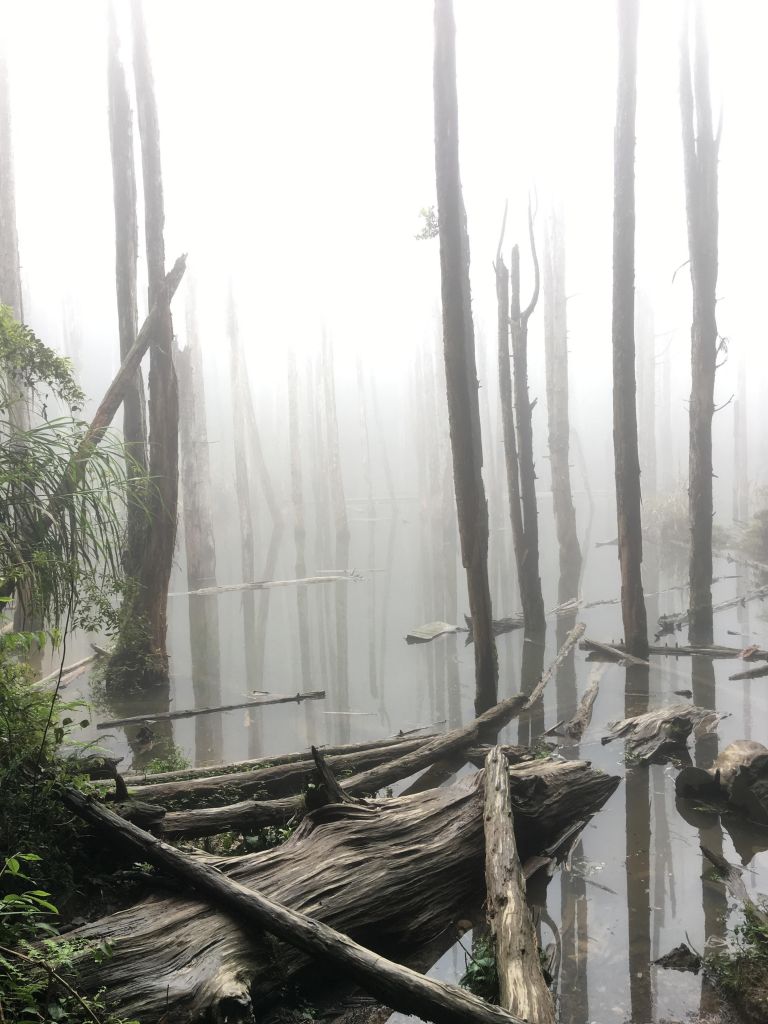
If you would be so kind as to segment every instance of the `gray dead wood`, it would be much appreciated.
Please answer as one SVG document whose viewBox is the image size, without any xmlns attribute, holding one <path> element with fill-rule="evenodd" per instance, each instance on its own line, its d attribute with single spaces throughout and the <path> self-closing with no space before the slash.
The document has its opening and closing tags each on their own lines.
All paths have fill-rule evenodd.
<svg viewBox="0 0 768 1024">
<path fill-rule="evenodd" d="M 650 656 L 693 657 L 710 657 L 714 659 L 731 659 L 742 658 L 746 660 L 768 660 L 768 651 L 755 647 L 750 649 L 747 657 L 743 648 L 720 645 L 649 645 L 649 652 Z M 580 644 L 580 648 L 598 655 L 603 654 L 607 660 L 620 661 L 627 658 L 623 645 L 619 644 L 608 645 L 585 638 Z"/>
<path fill-rule="evenodd" d="M 732 864 L 719 854 L 707 848 L 704 844 L 700 844 L 701 852 L 714 867 L 725 884 L 727 890 L 734 898 L 748 906 L 764 928 L 768 923 L 768 915 L 756 905 L 749 895 L 742 877 L 743 873 L 742 869 Z"/>
<path fill-rule="evenodd" d="M 574 716 L 557 730 L 557 733 L 575 739 L 580 739 L 591 722 L 594 704 L 599 690 L 599 674 L 590 673 L 589 685 L 581 700 Z"/>
<path fill-rule="evenodd" d="M 526 902 L 526 885 L 516 845 L 511 805 L 508 763 L 501 748 L 495 747 L 488 752 L 485 764 L 485 801 L 484 805 L 486 901 L 488 922 L 495 946 L 500 1002 L 502 1006 L 523 1019 L 541 1024 L 554 1024 L 555 1018 L 552 996 L 542 974 L 538 943 L 531 915 Z"/>
<path fill-rule="evenodd" d="M 610 659 L 624 665 L 648 666 L 649 662 L 628 653 L 622 645 L 611 645 L 589 639 L 581 640 L 580 648 L 586 650 L 595 652 L 604 655 Z"/>
<path fill-rule="evenodd" d="M 610 735 L 603 737 L 601 741 L 604 745 L 618 738 L 625 738 L 627 752 L 635 761 L 642 762 L 655 758 L 662 758 L 684 748 L 688 737 L 693 730 L 697 738 L 713 732 L 719 720 L 725 716 L 705 708 L 689 705 L 678 704 L 668 706 L 633 717 L 609 724 Z"/>
<path fill-rule="evenodd" d="M 397 950 L 405 956 L 444 930 L 481 887 L 483 856 L 483 773 L 476 773 L 451 786 L 410 797 L 400 797 L 366 807 L 334 803 L 308 815 L 288 841 L 274 850 L 216 861 L 221 875 L 329 926 L 378 951 Z M 207 1014 L 215 1020 L 248 1021 L 261 1016 L 269 1000 L 276 999 L 308 964 L 308 957 L 285 944 L 269 940 L 239 919 L 192 895 L 152 898 L 68 934 L 66 939 L 99 939 L 112 944 L 112 955 L 98 963 L 85 959 L 79 976 L 86 991 L 105 987 L 111 1003 L 148 1024 L 164 1019 L 180 1024 L 191 1024 Z M 615 790 L 619 780 L 580 762 L 538 762 L 509 769 L 519 853 L 524 861 L 546 849 L 569 826 L 594 814 Z M 78 806 L 94 807 L 82 794 L 77 794 Z M 422 1012 L 414 1002 L 409 1010 Z"/>
<path fill-rule="evenodd" d="M 311 774 L 315 764 L 310 753 L 300 761 L 264 766 L 245 771 L 232 771 L 207 777 L 169 781 L 129 788 L 129 793 L 142 799 L 164 801 L 182 797 L 186 806 L 215 800 L 220 803 L 257 795 L 263 798 L 273 798 L 302 793 L 307 777 Z M 338 772 L 362 771 L 417 749 L 429 742 L 429 736 L 424 736 L 394 744 L 373 747 L 354 753 L 327 755 L 325 750 L 319 748 L 329 766 Z"/>
<path fill-rule="evenodd" d="M 396 782 L 407 778 L 441 760 L 476 743 L 484 728 L 500 728 L 515 716 L 532 707 L 540 697 L 552 675 L 584 632 L 585 626 L 580 622 L 568 634 L 555 660 L 544 673 L 529 695 L 518 695 L 502 701 L 465 726 L 456 729 L 390 762 L 357 774 L 343 782 L 342 787 L 350 796 L 370 795 Z M 252 830 L 264 826 L 284 823 L 303 810 L 302 797 L 289 797 L 281 800 L 265 801 L 247 800 L 224 807 L 172 812 L 163 821 L 164 835 L 198 837 L 233 830 Z"/>
<path fill-rule="evenodd" d="M 218 764 L 154 774 L 139 773 L 133 772 L 125 773 L 124 778 L 129 785 L 137 786 L 178 780 L 208 777 L 216 775 L 291 764 L 300 761 L 308 761 L 311 757 L 311 751 L 301 751 L 279 755 Z M 399 733 L 395 736 L 349 744 L 323 746 L 319 748 L 325 756 L 331 755 L 352 754 L 371 749 L 392 746 L 412 741 L 420 732 L 422 739 L 432 739 L 436 734 L 427 730 L 431 727 L 427 726 Z"/>
<path fill-rule="evenodd" d="M 280 580 L 268 580 L 256 581 L 210 587 L 184 592 L 174 592 L 168 597 L 199 596 L 211 596 L 223 593 L 246 591 L 266 590 L 297 585 L 312 585 L 324 583 L 359 582 L 362 578 L 359 573 L 352 571 L 344 571 L 337 573 L 329 573 L 296 579 Z"/>
<path fill-rule="evenodd" d="M 153 864 L 178 876 L 216 905 L 235 915 L 250 928 L 263 929 L 324 963 L 341 970 L 394 1009 L 419 1015 L 436 1024 L 525 1024 L 520 1019 L 458 987 L 426 977 L 390 961 L 358 944 L 347 936 L 312 917 L 297 912 L 226 876 L 217 869 L 171 847 L 70 788 L 66 794 L 66 804 L 88 822 L 105 828 L 120 841 L 132 844 Z"/>
<path fill-rule="evenodd" d="M 294 695 L 275 695 L 263 700 L 252 700 L 232 704 L 213 707 L 190 709 L 152 714 L 131 716 L 106 722 L 98 723 L 97 729 L 103 730 L 128 724 L 150 721 L 179 719 L 192 717 L 219 712 L 224 712 L 246 708 L 252 710 L 265 706 L 288 703 L 299 703 L 310 700 L 324 700 L 326 695 L 324 691 L 313 691 L 309 693 L 298 693 Z"/>
<path fill-rule="evenodd" d="M 754 741 L 740 740 L 729 744 L 718 756 L 710 769 L 686 767 L 678 775 L 675 782 L 677 796 L 689 798 L 693 797 L 723 804 L 725 808 L 761 826 L 768 826 L 768 749 L 762 744 Z"/>
</svg>

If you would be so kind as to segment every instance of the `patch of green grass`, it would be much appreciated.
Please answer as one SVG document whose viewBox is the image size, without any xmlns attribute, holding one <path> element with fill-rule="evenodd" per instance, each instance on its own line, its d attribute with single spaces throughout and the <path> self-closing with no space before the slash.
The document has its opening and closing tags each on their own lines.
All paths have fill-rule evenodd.
<svg viewBox="0 0 768 1024">
<path fill-rule="evenodd" d="M 474 994 L 494 1004 L 498 1001 L 498 978 L 495 948 L 491 938 L 484 936 L 473 943 L 472 953 L 465 952 L 465 971 L 459 981 L 460 986 L 464 987 Z"/>
<path fill-rule="evenodd" d="M 731 935 L 732 945 L 730 951 L 707 956 L 706 961 L 706 970 L 730 1001 L 738 1008 L 748 1021 L 763 1022 L 768 1019 L 768 926 L 760 915 L 768 905 L 764 900 L 760 908 L 748 904 L 744 907 L 744 921 L 735 927 Z"/>
</svg>

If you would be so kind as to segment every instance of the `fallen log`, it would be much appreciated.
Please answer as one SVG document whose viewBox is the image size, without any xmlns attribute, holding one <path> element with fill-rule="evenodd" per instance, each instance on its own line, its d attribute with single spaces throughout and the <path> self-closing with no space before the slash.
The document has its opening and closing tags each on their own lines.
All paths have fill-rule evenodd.
<svg viewBox="0 0 768 1024">
<path fill-rule="evenodd" d="M 236 584 L 213 586 L 185 592 L 175 592 L 168 595 L 170 597 L 199 596 L 214 596 L 222 593 L 264 590 L 296 585 L 313 585 L 323 583 L 358 582 L 362 579 L 361 575 L 353 570 L 348 571 L 344 570 L 335 573 L 320 574 L 311 577 L 283 580 L 271 580 L 253 581 Z"/>
<path fill-rule="evenodd" d="M 599 690 L 599 675 L 591 674 L 589 685 L 583 696 L 573 717 L 559 727 L 555 734 L 563 735 L 573 739 L 581 739 L 584 732 L 591 722 L 594 704 Z"/>
<path fill-rule="evenodd" d="M 260 707 L 288 703 L 299 703 L 310 700 L 324 700 L 326 695 L 324 691 L 314 691 L 306 693 L 298 693 L 294 695 L 274 695 L 265 700 L 257 701 L 252 700 L 232 704 L 209 707 L 131 716 L 96 724 L 99 731 L 129 724 L 186 718 L 219 712 L 225 712 L 242 709 L 252 710 Z"/>
<path fill-rule="evenodd" d="M 680 772 L 675 781 L 676 794 L 681 797 L 703 799 L 721 806 L 760 826 L 768 827 L 768 749 L 762 744 L 754 741 L 740 740 L 729 744 L 718 756 L 710 769 L 687 767 Z"/>
<path fill-rule="evenodd" d="M 483 856 L 483 774 L 465 776 L 454 785 L 415 796 L 390 799 L 367 808 L 354 805 L 329 805 L 309 814 L 286 844 L 266 852 L 219 860 L 214 866 L 236 881 L 336 929 L 379 952 L 403 954 L 420 947 L 451 924 L 465 904 L 481 892 Z M 307 957 L 283 944 L 270 941 L 192 895 L 154 898 L 68 933 L 66 940 L 88 939 L 110 943 L 113 955 L 97 964 L 86 957 L 77 965 L 83 986 L 88 991 L 104 988 L 111 1003 L 148 1024 L 164 1019 L 180 1024 L 191 1024 L 210 1013 L 211 1019 L 245 1021 L 260 1015 L 270 999 L 277 999 L 308 962 Z M 616 789 L 619 780 L 580 762 L 537 762 L 509 770 L 518 849 L 524 861 L 546 849 L 568 826 L 593 815 Z"/>
<path fill-rule="evenodd" d="M 267 799 L 302 793 L 306 779 L 316 765 L 311 754 L 303 760 L 257 768 L 252 770 L 225 773 L 199 778 L 146 784 L 141 786 L 129 786 L 129 795 L 138 796 L 143 800 L 167 801 L 183 797 L 187 806 L 214 799 L 220 804 L 256 795 L 263 799 Z M 334 755 L 320 749 L 328 764 L 337 772 L 363 771 L 379 765 L 425 745 L 429 740 L 428 735 L 378 747 L 370 747 L 358 752 Z"/>
<path fill-rule="evenodd" d="M 743 680 L 747 679 L 760 678 L 768 675 L 768 665 L 765 665 L 729 675 L 729 681 Z"/>
<path fill-rule="evenodd" d="M 588 639 L 585 639 L 580 642 L 580 648 L 592 652 L 603 655 L 609 659 L 624 665 L 637 665 L 645 667 L 649 665 L 648 661 L 636 657 L 630 654 L 621 645 L 612 645 Z"/>
<path fill-rule="evenodd" d="M 492 620 L 493 633 L 494 637 L 505 634 L 524 627 L 524 619 L 522 613 L 510 617 L 506 617 Z M 465 647 L 473 642 L 473 627 L 471 618 L 465 614 L 465 619 L 467 635 L 465 639 Z"/>
<path fill-rule="evenodd" d="M 719 721 L 725 716 L 714 711 L 692 705 L 677 704 L 665 707 L 613 723 L 609 723 L 610 735 L 601 738 L 602 744 L 607 744 L 618 738 L 625 738 L 627 755 L 635 762 L 644 762 L 653 758 L 662 759 L 685 747 L 688 736 L 694 731 L 697 739 L 714 731 Z"/>
<path fill-rule="evenodd" d="M 649 645 L 649 654 L 653 656 L 692 657 L 707 657 L 718 659 L 768 660 L 768 651 L 757 647 L 750 648 L 748 656 L 744 658 L 744 648 L 719 645 L 692 646 L 682 645 Z M 608 645 L 587 639 L 580 642 L 580 648 L 595 654 L 604 654 L 608 660 L 615 661 L 628 658 L 622 644 Z"/>
<path fill-rule="evenodd" d="M 743 594 L 712 605 L 712 613 L 744 605 L 748 602 L 755 600 L 762 600 L 768 597 L 768 584 Z M 680 629 L 689 622 L 690 609 L 682 613 L 663 615 L 658 618 L 659 630 L 656 635 L 657 640 L 663 635 L 669 634 Z"/>
<path fill-rule="evenodd" d="M 433 621 L 409 631 L 405 638 L 406 643 L 410 644 L 417 644 L 428 643 L 440 636 L 458 633 L 459 632 L 465 632 L 464 628 L 442 621 Z"/>
<path fill-rule="evenodd" d="M 526 887 L 515 839 L 511 802 L 508 764 L 503 751 L 497 746 L 489 751 L 485 763 L 485 799 L 484 803 L 485 845 L 486 909 L 490 931 L 495 945 L 500 1005 L 517 1016 L 537 1024 L 555 1024 L 553 999 L 542 973 L 538 942 L 526 899 Z"/>
<path fill-rule="evenodd" d="M 264 929 L 314 958 L 340 970 L 396 1010 L 418 1014 L 424 1019 L 440 1024 L 527 1024 L 521 1018 L 492 1005 L 461 988 L 425 976 L 385 959 L 320 921 L 291 909 L 225 875 L 217 869 L 166 844 L 70 787 L 66 792 L 65 803 L 83 819 L 107 829 L 119 841 L 129 843 L 153 864 L 185 880 L 192 888 L 208 897 L 213 904 L 230 912 L 252 928 Z"/>
<path fill-rule="evenodd" d="M 352 796 L 370 795 L 423 769 L 475 743 L 485 729 L 499 729 L 515 716 L 532 707 L 541 696 L 545 687 L 555 671 L 584 632 L 585 624 L 579 623 L 568 634 L 558 654 L 529 695 L 517 695 L 502 701 L 465 726 L 456 729 L 395 760 L 359 773 L 343 782 L 341 787 Z M 284 824 L 303 809 L 302 797 L 289 797 L 281 800 L 265 801 L 244 801 L 224 807 L 172 812 L 166 815 L 163 822 L 164 834 L 170 836 L 202 837 L 228 831 L 252 830 L 269 825 Z"/>
</svg>

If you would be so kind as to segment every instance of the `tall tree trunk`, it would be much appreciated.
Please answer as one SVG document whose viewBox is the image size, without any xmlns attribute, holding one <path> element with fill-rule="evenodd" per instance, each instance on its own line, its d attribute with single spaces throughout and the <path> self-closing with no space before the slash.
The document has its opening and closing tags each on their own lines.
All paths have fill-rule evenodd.
<svg viewBox="0 0 768 1024">
<path fill-rule="evenodd" d="M 737 379 L 737 396 L 733 404 L 734 430 L 733 495 L 733 521 L 746 523 L 749 516 L 748 453 L 746 364 L 743 352 L 739 360 Z"/>
<path fill-rule="evenodd" d="M 150 522 L 139 573 L 136 612 L 146 623 L 149 633 L 150 654 L 154 660 L 154 673 L 167 678 L 168 660 L 166 645 L 167 619 L 167 598 L 175 545 L 178 495 L 178 391 L 173 359 L 173 328 L 169 300 L 158 320 L 158 327 L 150 346 L 149 397 L 149 472 L 152 483 L 147 502 Z M 164 208 L 158 115 L 141 0 L 132 0 L 134 74 L 142 160 L 146 249 L 150 308 L 165 289 Z"/>
<path fill-rule="evenodd" d="M 187 294 L 186 325 L 187 345 L 182 351 L 175 347 L 174 358 L 179 381 L 181 478 L 184 531 L 188 589 L 193 590 L 216 585 L 216 560 L 211 495 L 210 456 L 208 442 L 203 367 L 198 327 L 195 290 L 191 285 Z M 195 705 L 200 707 L 221 705 L 220 680 L 220 646 L 218 597 L 189 595 L 188 602 L 192 664 L 192 682 Z M 199 716 L 195 721 L 196 760 L 200 763 L 214 759 L 222 749 L 222 716 Z"/>
<path fill-rule="evenodd" d="M 529 398 L 527 361 L 528 323 L 538 301 L 540 282 L 540 274 L 533 227 L 533 214 L 529 200 L 528 215 L 529 236 L 534 272 L 534 290 L 528 306 L 521 312 L 519 253 L 516 245 L 512 252 L 510 317 L 514 374 L 514 395 L 517 431 L 520 494 L 523 525 L 522 559 L 518 567 L 526 632 L 536 635 L 544 631 L 545 617 L 539 567 L 538 512 L 535 488 L 536 475 L 533 453 L 532 404 Z"/>
<path fill-rule="evenodd" d="M 642 582 L 642 538 L 640 472 L 636 404 L 635 360 L 635 193 L 634 170 L 638 5 L 637 0 L 618 0 L 618 24 L 619 58 L 616 123 L 614 141 L 613 312 L 612 334 L 613 348 L 613 415 L 615 470 L 622 614 L 627 651 L 638 657 L 646 659 L 648 651 L 647 622 Z"/>
<path fill-rule="evenodd" d="M 109 126 L 115 224 L 116 284 L 120 356 L 122 361 L 130 350 L 138 333 L 137 288 L 138 235 L 137 210 L 137 193 L 134 162 L 133 118 L 124 69 L 119 57 L 119 43 L 114 2 L 110 2 L 108 9 L 108 70 Z M 126 450 L 127 474 L 129 481 L 126 529 L 126 543 L 123 560 L 125 574 L 132 579 L 138 575 L 148 532 L 148 525 L 144 507 L 146 499 L 147 449 L 146 403 L 142 376 L 140 367 L 128 385 L 123 400 L 123 434 Z"/>
<path fill-rule="evenodd" d="M 565 259 L 562 216 L 559 212 L 553 212 L 545 240 L 544 269 L 544 318 L 548 435 L 554 512 L 559 549 L 560 569 L 558 598 L 561 603 L 577 596 L 582 557 L 577 532 L 571 485 L 569 459 L 570 439 L 565 271 Z"/>
<path fill-rule="evenodd" d="M 306 531 L 304 517 L 304 493 L 301 456 L 301 433 L 299 415 L 298 388 L 298 374 L 294 352 L 290 350 L 288 358 L 289 438 L 290 456 L 291 493 L 293 508 L 296 579 L 306 575 Z M 298 586 L 296 590 L 298 635 L 302 689 L 307 691 L 311 688 L 312 674 L 310 655 L 309 614 L 308 597 L 306 587 Z"/>
<path fill-rule="evenodd" d="M 492 612 L 488 573 L 488 511 L 482 475 L 482 446 L 469 279 L 469 246 L 459 169 L 455 47 L 455 29 L 452 0 L 435 0 L 434 102 L 435 106 L 435 157 L 439 223 L 444 352 L 449 420 L 462 560 L 467 573 L 468 595 L 474 635 L 476 690 L 476 707 L 478 712 L 495 703 L 498 677 L 498 662 L 492 626 Z"/>
<path fill-rule="evenodd" d="M 691 66 L 687 10 L 681 42 L 680 97 L 686 202 L 693 309 L 691 336 L 692 383 L 689 410 L 689 510 L 691 537 L 689 578 L 690 590 L 690 615 L 689 638 L 692 643 L 711 644 L 713 637 L 712 604 L 712 527 L 713 505 L 712 425 L 718 333 L 716 319 L 716 287 L 718 272 L 718 166 L 719 132 L 713 133 L 707 48 L 702 10 L 698 2 L 694 8 L 695 55 Z"/>
<path fill-rule="evenodd" d="M 642 292 L 635 292 L 635 320 L 637 387 L 638 437 L 642 493 L 646 499 L 655 497 L 657 493 L 657 463 L 655 413 L 656 397 L 656 351 L 654 314 L 647 295 Z"/>
</svg>

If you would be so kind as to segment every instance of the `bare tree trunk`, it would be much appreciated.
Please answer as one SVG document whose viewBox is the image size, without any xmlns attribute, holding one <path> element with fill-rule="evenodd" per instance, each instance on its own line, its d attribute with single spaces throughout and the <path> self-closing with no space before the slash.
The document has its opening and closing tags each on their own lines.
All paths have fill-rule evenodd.
<svg viewBox="0 0 768 1024">
<path fill-rule="evenodd" d="M 139 584 L 135 610 L 139 618 L 145 620 L 149 633 L 149 652 L 155 663 L 152 674 L 167 678 L 168 660 L 166 645 L 167 619 L 167 598 L 175 545 L 178 495 L 178 391 L 173 359 L 173 327 L 169 301 L 159 316 L 150 347 L 149 398 L 149 469 L 152 485 L 147 501 L 150 523 L 138 578 Z M 147 262 L 150 309 L 165 290 L 164 208 L 158 116 L 141 0 L 132 0 L 134 73 L 139 131 L 141 140 Z"/>
<path fill-rule="evenodd" d="M 117 305 L 120 355 L 122 361 L 131 349 L 138 331 L 137 293 L 138 230 L 137 215 L 137 193 L 134 162 L 133 117 L 124 70 L 119 57 L 119 44 L 114 3 L 108 6 L 108 67 L 109 123 L 114 203 Z M 146 406 L 142 374 L 140 367 L 126 388 L 123 400 L 123 435 L 126 448 L 127 474 L 129 481 L 126 526 L 126 544 L 123 559 L 124 570 L 128 577 L 135 578 L 139 573 L 148 532 L 147 518 L 144 509 L 146 498 L 146 476 L 148 468 Z"/>
<path fill-rule="evenodd" d="M 475 703 L 478 711 L 492 705 L 497 698 L 498 664 L 492 625 L 492 612 L 488 573 L 488 511 L 482 475 L 482 446 L 469 279 L 469 247 L 459 168 L 455 49 L 455 29 L 452 0 L 435 0 L 434 100 L 435 104 L 435 154 L 439 223 L 444 350 L 448 407 L 462 562 L 467 572 L 468 594 L 474 634 L 476 693 Z"/>
<path fill-rule="evenodd" d="M 733 404 L 734 428 L 733 498 L 733 521 L 745 523 L 749 518 L 748 452 L 746 362 L 742 353 L 739 362 L 737 380 L 737 396 Z"/>
<path fill-rule="evenodd" d="M 522 560 L 518 567 L 523 608 L 527 633 L 542 633 L 546 625 L 539 567 L 538 512 L 535 488 L 536 477 L 533 453 L 532 404 L 529 399 L 527 361 L 528 322 L 538 302 L 540 277 L 533 227 L 533 216 L 529 200 L 528 217 L 529 237 L 534 269 L 534 290 L 526 310 L 521 311 L 520 290 L 519 253 L 517 247 L 512 250 L 511 273 L 511 296 L 510 315 L 513 361 L 521 505 L 523 525 Z"/>
<path fill-rule="evenodd" d="M 647 295 L 638 291 L 635 296 L 635 319 L 637 386 L 638 438 L 642 493 L 647 498 L 657 495 L 657 462 L 655 416 L 656 394 L 656 347 L 654 314 Z"/>
<path fill-rule="evenodd" d="M 690 584 L 690 640 L 694 643 L 711 643 L 713 638 L 712 603 L 712 526 L 713 510 L 712 419 L 714 411 L 714 388 L 718 339 L 716 316 L 716 287 L 718 272 L 718 169 L 719 131 L 713 133 L 708 61 L 703 14 L 697 3 L 694 9 L 695 56 L 691 67 L 688 18 L 686 14 L 681 44 L 680 95 L 690 266 L 693 298 L 693 314 L 691 334 L 692 383 L 689 411 L 689 509 L 691 536 L 689 580 Z"/>
<path fill-rule="evenodd" d="M 291 490 L 294 518 L 294 538 L 296 561 L 296 577 L 300 578 L 306 575 L 306 531 L 304 519 L 304 494 L 302 474 L 301 447 L 298 394 L 298 376 L 295 355 L 291 350 L 288 357 L 289 438 L 291 470 Z M 305 587 L 298 586 L 296 591 L 298 635 L 302 686 L 304 690 L 309 690 L 311 683 L 311 676 L 308 596 Z"/>
<path fill-rule="evenodd" d="M 179 381 L 181 477 L 184 531 L 188 587 L 190 591 L 216 585 L 216 560 L 211 503 L 211 480 L 202 356 L 198 328 L 195 290 L 190 286 L 186 309 L 187 344 L 183 351 L 175 348 L 174 357 Z M 192 685 L 196 707 L 221 705 L 219 613 L 217 596 L 190 596 L 188 600 L 192 669 Z M 220 755 L 223 741 L 221 716 L 207 716 L 195 720 L 197 762 L 209 761 Z"/>
<path fill-rule="evenodd" d="M 642 582 L 642 543 L 640 466 L 638 448 L 635 369 L 635 291 L 634 287 L 635 239 L 635 194 L 634 173 L 638 0 L 618 0 L 619 59 L 616 123 L 614 141 L 613 321 L 613 413 L 615 469 L 622 613 L 626 647 L 631 654 L 644 659 L 648 652 L 647 621 Z"/>
<path fill-rule="evenodd" d="M 545 240 L 544 269 L 544 317 L 548 434 L 554 513 L 560 554 L 559 603 L 577 597 L 582 555 L 577 535 L 575 511 L 572 496 L 569 461 L 570 438 L 565 277 L 565 260 L 562 217 L 559 212 L 553 212 Z"/>
</svg>

